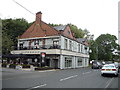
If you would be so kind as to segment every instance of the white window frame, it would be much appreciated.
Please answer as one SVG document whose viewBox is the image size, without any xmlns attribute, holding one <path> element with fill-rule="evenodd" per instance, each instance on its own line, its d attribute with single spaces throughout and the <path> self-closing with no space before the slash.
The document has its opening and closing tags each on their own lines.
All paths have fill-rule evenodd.
<svg viewBox="0 0 120 90">
<path fill-rule="evenodd" d="M 78 57 L 77 66 L 83 66 L 83 61 L 82 57 Z"/>
<path fill-rule="evenodd" d="M 64 46 L 65 49 L 68 49 L 68 41 L 69 40 L 65 39 Z"/>
</svg>

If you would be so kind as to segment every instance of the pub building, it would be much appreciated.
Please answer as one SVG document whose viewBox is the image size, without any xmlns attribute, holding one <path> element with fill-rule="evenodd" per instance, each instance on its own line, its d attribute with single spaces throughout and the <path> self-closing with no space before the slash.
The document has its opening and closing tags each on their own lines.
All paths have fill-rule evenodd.
<svg viewBox="0 0 120 90">
<path fill-rule="evenodd" d="M 70 68 L 74 68 L 87 67 L 89 64 L 89 49 L 88 44 L 86 39 L 75 38 L 74 34 L 71 30 L 69 24 L 65 25 L 61 25 L 59 26 L 53 27 L 42 21 L 42 14 L 43 13 L 40 12 L 36 13 L 36 18 L 34 22 L 18 39 L 18 44 L 16 49 L 12 51 L 11 52 L 12 55 L 20 55 L 24 60 L 22 61 L 27 61 L 28 64 L 32 64 L 36 63 L 37 65 L 41 67 L 46 66 L 54 68 L 65 69 Z M 21 56 L 25 56 L 27 58 L 25 58 Z M 20 59 L 21 61 L 21 58 Z"/>
</svg>

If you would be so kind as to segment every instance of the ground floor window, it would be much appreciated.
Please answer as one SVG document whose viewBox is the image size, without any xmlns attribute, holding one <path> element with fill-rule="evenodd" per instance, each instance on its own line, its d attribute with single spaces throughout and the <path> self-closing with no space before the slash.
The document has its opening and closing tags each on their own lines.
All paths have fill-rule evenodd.
<svg viewBox="0 0 120 90">
<path fill-rule="evenodd" d="M 72 57 L 65 57 L 65 67 L 72 67 Z"/>
<path fill-rule="evenodd" d="M 78 61 L 77 64 L 78 66 L 82 66 L 82 57 L 78 57 Z"/>
<path fill-rule="evenodd" d="M 89 65 L 88 64 L 88 58 L 85 58 L 85 66 Z"/>
</svg>

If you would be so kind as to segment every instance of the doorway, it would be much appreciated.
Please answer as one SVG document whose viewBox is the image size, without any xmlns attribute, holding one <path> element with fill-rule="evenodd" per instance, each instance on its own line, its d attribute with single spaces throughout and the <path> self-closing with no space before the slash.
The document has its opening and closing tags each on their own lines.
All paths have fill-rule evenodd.
<svg viewBox="0 0 120 90">
<path fill-rule="evenodd" d="M 54 65 L 53 67 L 56 69 L 58 69 L 58 59 L 54 59 L 53 58 L 54 62 L 53 66 Z"/>
</svg>

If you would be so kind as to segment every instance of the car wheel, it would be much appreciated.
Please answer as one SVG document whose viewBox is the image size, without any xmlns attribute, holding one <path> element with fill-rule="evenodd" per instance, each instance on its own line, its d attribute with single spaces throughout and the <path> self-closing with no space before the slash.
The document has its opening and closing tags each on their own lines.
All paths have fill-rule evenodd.
<svg viewBox="0 0 120 90">
<path fill-rule="evenodd" d="M 117 77 L 118 77 L 118 73 L 114 75 L 116 76 Z"/>
<path fill-rule="evenodd" d="M 101 76 L 104 76 L 104 74 L 101 74 Z"/>
</svg>

